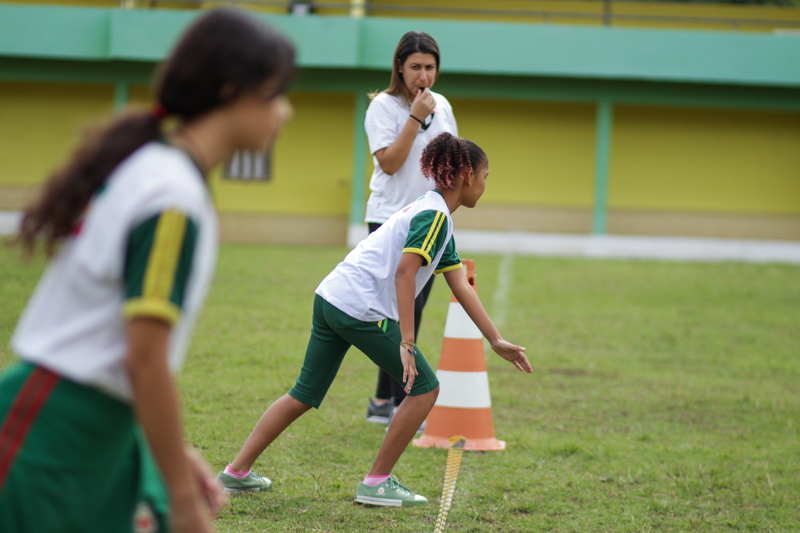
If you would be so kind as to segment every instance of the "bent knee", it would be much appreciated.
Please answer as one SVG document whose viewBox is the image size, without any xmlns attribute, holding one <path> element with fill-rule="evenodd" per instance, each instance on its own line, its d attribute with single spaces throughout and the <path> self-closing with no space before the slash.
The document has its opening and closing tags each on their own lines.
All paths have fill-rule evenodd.
<svg viewBox="0 0 800 533">
<path fill-rule="evenodd" d="M 439 394 L 440 388 L 438 385 L 433 389 L 423 393 L 409 395 L 409 397 L 417 398 L 421 401 L 425 401 L 430 402 L 431 408 L 436 401 Z"/>
<path fill-rule="evenodd" d="M 428 394 L 430 395 L 431 399 L 431 401 L 435 403 L 438 397 L 440 390 L 440 386 L 437 385 L 435 389 L 431 390 Z"/>
</svg>

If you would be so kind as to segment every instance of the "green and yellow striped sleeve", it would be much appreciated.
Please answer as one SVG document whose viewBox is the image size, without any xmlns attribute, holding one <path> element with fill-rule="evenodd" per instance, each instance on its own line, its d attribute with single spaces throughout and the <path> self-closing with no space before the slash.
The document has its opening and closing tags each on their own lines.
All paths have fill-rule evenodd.
<svg viewBox="0 0 800 533">
<path fill-rule="evenodd" d="M 435 274 L 443 273 L 462 268 L 462 264 L 456 249 L 454 236 L 451 236 L 451 238 L 446 245 L 445 250 L 433 273 Z"/>
<path fill-rule="evenodd" d="M 134 228 L 129 235 L 124 269 L 125 301 L 123 311 L 124 317 L 147 316 L 162 319 L 172 325 L 180 319 L 187 281 L 190 275 L 197 236 L 197 225 L 183 213 L 176 211 L 165 211 L 147 219 Z"/>
<path fill-rule="evenodd" d="M 432 259 L 445 244 L 445 240 L 447 232 L 447 218 L 445 214 L 441 212 L 433 210 L 418 213 L 412 220 L 403 251 L 403 253 L 415 253 L 423 256 L 423 266 L 427 266 L 431 263 Z"/>
</svg>

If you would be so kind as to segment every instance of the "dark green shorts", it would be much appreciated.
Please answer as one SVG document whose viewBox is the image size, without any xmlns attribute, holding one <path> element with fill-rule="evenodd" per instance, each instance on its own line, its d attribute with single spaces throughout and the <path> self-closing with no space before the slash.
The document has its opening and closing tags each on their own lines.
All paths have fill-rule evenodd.
<svg viewBox="0 0 800 533">
<path fill-rule="evenodd" d="M 23 363 L 11 367 L 0 376 L 0 531 L 20 533 L 67 532 L 98 533 L 167 532 L 168 494 L 130 407 L 94 389 L 78 385 L 40 367 Z"/>
<path fill-rule="evenodd" d="M 337 373 L 343 359 L 350 346 L 354 346 L 363 352 L 377 365 L 402 384 L 403 370 L 399 351 L 402 338 L 398 322 L 386 319 L 378 322 L 364 322 L 351 317 L 329 303 L 320 296 L 315 295 L 311 335 L 308 345 L 301 373 L 289 394 L 299 401 L 316 408 L 320 406 Z M 435 389 L 439 384 L 435 374 L 417 347 L 415 361 L 418 373 L 411 389 L 410 396 L 420 395 Z"/>
</svg>

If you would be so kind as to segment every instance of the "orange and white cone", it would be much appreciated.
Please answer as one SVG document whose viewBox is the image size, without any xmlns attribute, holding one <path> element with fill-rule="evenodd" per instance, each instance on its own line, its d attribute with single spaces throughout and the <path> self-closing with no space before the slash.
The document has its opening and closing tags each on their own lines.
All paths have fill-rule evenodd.
<svg viewBox="0 0 800 533">
<path fill-rule="evenodd" d="M 439 396 L 427 419 L 426 429 L 420 438 L 413 441 L 414 446 L 425 447 L 435 446 L 445 448 L 450 446 L 449 438 L 455 435 L 466 436 L 465 450 L 505 450 L 506 443 L 495 438 L 491 406 L 491 399 L 483 346 L 483 336 L 456 298 L 452 295 L 445 327 L 443 346 L 436 376 L 440 383 Z M 476 291 L 474 267 L 474 260 L 461 260 L 466 268 L 467 280 Z"/>
</svg>

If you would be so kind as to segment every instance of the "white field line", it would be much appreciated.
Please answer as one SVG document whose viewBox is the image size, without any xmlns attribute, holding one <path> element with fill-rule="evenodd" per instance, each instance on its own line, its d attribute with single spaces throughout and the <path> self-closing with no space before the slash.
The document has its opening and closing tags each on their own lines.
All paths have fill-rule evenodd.
<svg viewBox="0 0 800 533">
<path fill-rule="evenodd" d="M 702 261 L 707 262 L 736 261 L 756 263 L 781 263 L 800 264 L 800 241 L 790 241 L 681 237 L 602 235 L 578 235 L 531 233 L 510 231 L 456 230 L 455 235 L 460 253 L 504 253 L 511 252 L 518 255 L 597 258 L 636 259 L 672 261 Z"/>
<path fill-rule="evenodd" d="M 499 331 L 505 324 L 509 302 L 509 298 L 511 286 L 512 269 L 515 257 L 513 253 L 506 253 L 502 255 L 498 268 L 498 276 L 496 289 L 493 296 L 492 306 L 493 312 L 492 320 Z"/>
<path fill-rule="evenodd" d="M 21 217 L 21 213 L 8 211 L 0 211 L 0 235 L 11 235 L 16 233 Z"/>
</svg>

